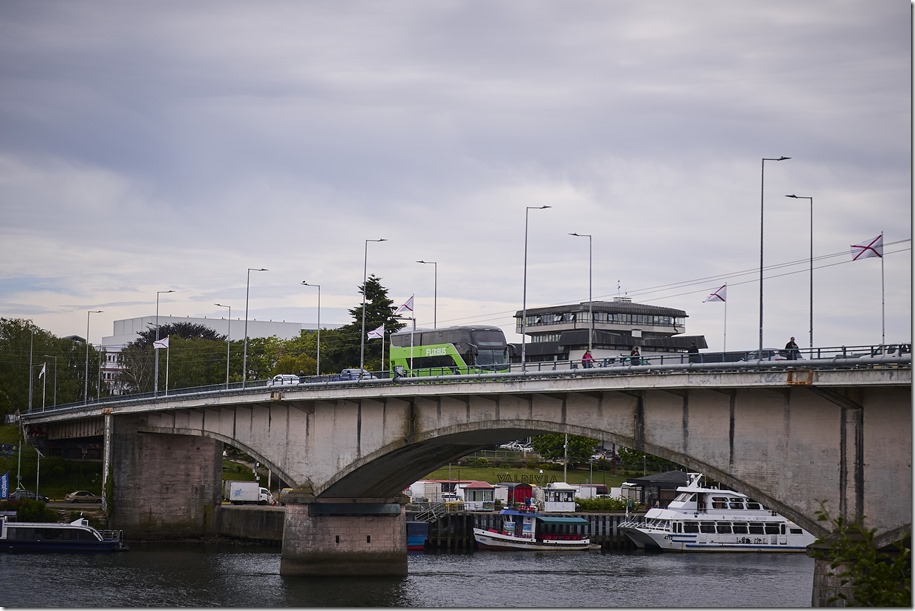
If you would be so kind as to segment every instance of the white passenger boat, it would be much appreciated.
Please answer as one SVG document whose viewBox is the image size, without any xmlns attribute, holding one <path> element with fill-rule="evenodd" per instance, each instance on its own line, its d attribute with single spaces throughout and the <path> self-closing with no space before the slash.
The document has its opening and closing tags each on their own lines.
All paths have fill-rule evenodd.
<svg viewBox="0 0 915 611">
<path fill-rule="evenodd" d="M 101 531 L 94 529 L 84 517 L 68 523 L 21 522 L 9 521 L 5 515 L 0 520 L 0 552 L 14 552 L 18 551 L 37 552 L 106 552 L 127 550 L 120 531 L 105 530 Z"/>
<path fill-rule="evenodd" d="M 678 494 L 666 508 L 651 508 L 643 518 L 628 520 L 620 524 L 619 530 L 632 540 L 639 549 L 692 552 L 701 551 L 756 552 L 803 552 L 815 541 L 815 537 L 786 518 L 742 494 L 734 491 L 705 486 L 702 473 L 689 473 L 689 484 L 677 488 Z"/>
<path fill-rule="evenodd" d="M 500 513 L 502 520 L 502 530 L 474 528 L 474 536 L 479 549 L 494 550 L 568 551 L 585 551 L 589 549 L 590 541 L 588 532 L 590 527 L 589 521 L 583 518 L 568 516 L 545 515 L 537 513 L 532 506 L 530 509 L 503 509 Z"/>
</svg>

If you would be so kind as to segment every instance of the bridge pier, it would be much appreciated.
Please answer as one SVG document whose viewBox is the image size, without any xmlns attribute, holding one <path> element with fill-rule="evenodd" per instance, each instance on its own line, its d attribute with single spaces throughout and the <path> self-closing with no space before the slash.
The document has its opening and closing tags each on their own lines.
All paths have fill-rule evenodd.
<svg viewBox="0 0 915 611">
<path fill-rule="evenodd" d="M 387 502 L 383 499 L 338 499 L 317 501 L 309 494 L 297 495 L 295 491 L 287 497 L 286 513 L 283 534 L 280 575 L 339 576 L 407 576 L 407 555 L 405 505 L 397 502 Z"/>
<path fill-rule="evenodd" d="M 130 417 L 114 417 L 113 426 L 106 430 L 106 446 L 110 445 L 107 489 L 112 490 L 111 503 L 107 508 L 111 527 L 123 530 L 129 539 L 165 539 L 214 535 L 219 527 L 216 514 L 221 504 L 222 442 L 205 437 L 141 432 L 142 422 Z"/>
</svg>

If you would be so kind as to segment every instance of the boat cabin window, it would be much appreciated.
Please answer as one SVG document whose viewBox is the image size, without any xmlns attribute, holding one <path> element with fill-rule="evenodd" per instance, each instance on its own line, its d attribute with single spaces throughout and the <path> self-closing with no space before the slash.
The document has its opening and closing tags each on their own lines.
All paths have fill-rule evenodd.
<svg viewBox="0 0 915 611">
<path fill-rule="evenodd" d="M 705 533 L 710 533 L 714 534 L 716 532 L 715 523 L 713 522 L 700 522 L 700 532 Z"/>
<path fill-rule="evenodd" d="M 763 507 L 761 503 L 748 499 L 747 504 L 747 509 L 752 510 L 759 510 L 763 509 Z"/>
<path fill-rule="evenodd" d="M 735 522 L 733 525 L 733 534 L 748 534 L 748 527 L 747 523 L 743 523 Z"/>
<path fill-rule="evenodd" d="M 742 501 L 731 499 L 731 502 L 729 502 L 729 508 L 731 509 L 738 510 L 742 510 L 744 509 L 744 505 Z"/>
<path fill-rule="evenodd" d="M 749 530 L 750 534 L 764 534 L 764 524 L 756 522 L 750 522 L 749 525 Z"/>
<path fill-rule="evenodd" d="M 718 522 L 717 525 L 717 532 L 723 534 L 732 534 L 732 527 L 730 522 Z"/>
<path fill-rule="evenodd" d="M 31 527 L 14 527 L 7 526 L 7 539 L 26 540 L 65 541 L 85 540 L 83 541 L 95 541 L 99 540 L 92 531 L 70 528 L 71 529 L 55 528 Z"/>
<path fill-rule="evenodd" d="M 792 534 L 796 534 L 798 535 L 802 533 L 802 529 L 800 528 L 794 527 L 790 527 L 789 529 L 789 533 Z"/>
<path fill-rule="evenodd" d="M 699 532 L 699 527 L 697 523 L 692 522 L 688 522 L 683 524 L 684 528 L 683 533 L 695 533 Z"/>
<path fill-rule="evenodd" d="M 676 502 L 680 502 L 684 503 L 692 501 L 695 499 L 694 493 L 684 492 L 677 495 L 674 500 Z"/>
<path fill-rule="evenodd" d="M 775 522 L 770 523 L 765 523 L 764 528 L 766 534 L 784 534 L 782 530 L 782 524 Z"/>
<path fill-rule="evenodd" d="M 712 499 L 712 509 L 727 509 L 728 507 L 727 501 L 727 497 L 713 496 Z"/>
</svg>

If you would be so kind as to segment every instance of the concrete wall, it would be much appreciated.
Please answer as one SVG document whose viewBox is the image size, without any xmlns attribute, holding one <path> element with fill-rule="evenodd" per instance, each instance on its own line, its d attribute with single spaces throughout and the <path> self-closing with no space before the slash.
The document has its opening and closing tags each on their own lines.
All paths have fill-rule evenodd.
<svg viewBox="0 0 915 611">
<path fill-rule="evenodd" d="M 222 505 L 218 512 L 218 531 L 220 535 L 243 539 L 278 542 L 282 541 L 282 536 L 286 512 L 284 507 L 239 507 L 228 505 Z"/>
<path fill-rule="evenodd" d="M 222 457 L 222 442 L 199 436 L 152 434 L 137 432 L 138 421 L 134 417 L 114 418 L 112 438 L 112 463 L 110 469 L 113 488 L 113 500 L 108 507 L 110 528 L 123 529 L 126 538 L 134 540 L 181 538 L 217 533 L 217 510 L 221 503 Z"/>
<path fill-rule="evenodd" d="M 280 575 L 382 576 L 407 576 L 406 520 L 403 506 L 397 515 L 321 515 L 319 503 L 287 505 L 281 558 Z"/>
</svg>

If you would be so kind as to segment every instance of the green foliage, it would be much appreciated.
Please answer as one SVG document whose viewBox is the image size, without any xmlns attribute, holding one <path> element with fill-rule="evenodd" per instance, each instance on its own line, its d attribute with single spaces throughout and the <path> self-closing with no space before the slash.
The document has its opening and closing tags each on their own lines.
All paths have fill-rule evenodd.
<svg viewBox="0 0 915 611">
<path fill-rule="evenodd" d="M 532 445 L 535 451 L 546 460 L 563 461 L 566 455 L 564 447 L 566 436 L 560 433 L 551 433 L 537 436 L 532 438 Z M 588 463 L 595 447 L 599 444 L 598 440 L 587 437 L 568 435 L 568 465 L 575 466 Z"/>
<path fill-rule="evenodd" d="M 670 461 L 648 454 L 622 447 L 618 447 L 618 451 L 623 469 L 630 472 L 642 472 L 643 470 L 650 473 L 657 472 L 663 472 L 675 470 L 683 470 L 682 466 Z"/>
<path fill-rule="evenodd" d="M 912 607 L 911 582 L 911 562 L 910 539 L 895 544 L 891 550 L 879 550 L 875 544 L 875 529 L 866 529 L 863 518 L 860 522 L 849 522 L 842 517 L 831 517 L 822 502 L 816 516 L 818 521 L 831 523 L 833 533 L 824 541 L 817 541 L 825 545 L 815 545 L 812 554 L 815 558 L 828 561 L 832 574 L 838 577 L 842 586 L 850 586 L 852 594 L 839 593 L 828 602 L 832 603 L 842 601 L 848 606 L 893 607 Z"/>
<path fill-rule="evenodd" d="M 0 501 L 0 509 L 8 511 L 17 511 L 17 520 L 23 522 L 57 522 L 59 518 L 58 512 L 47 507 L 45 503 L 31 499 L 23 499 L 19 500 L 8 500 Z"/>
</svg>

